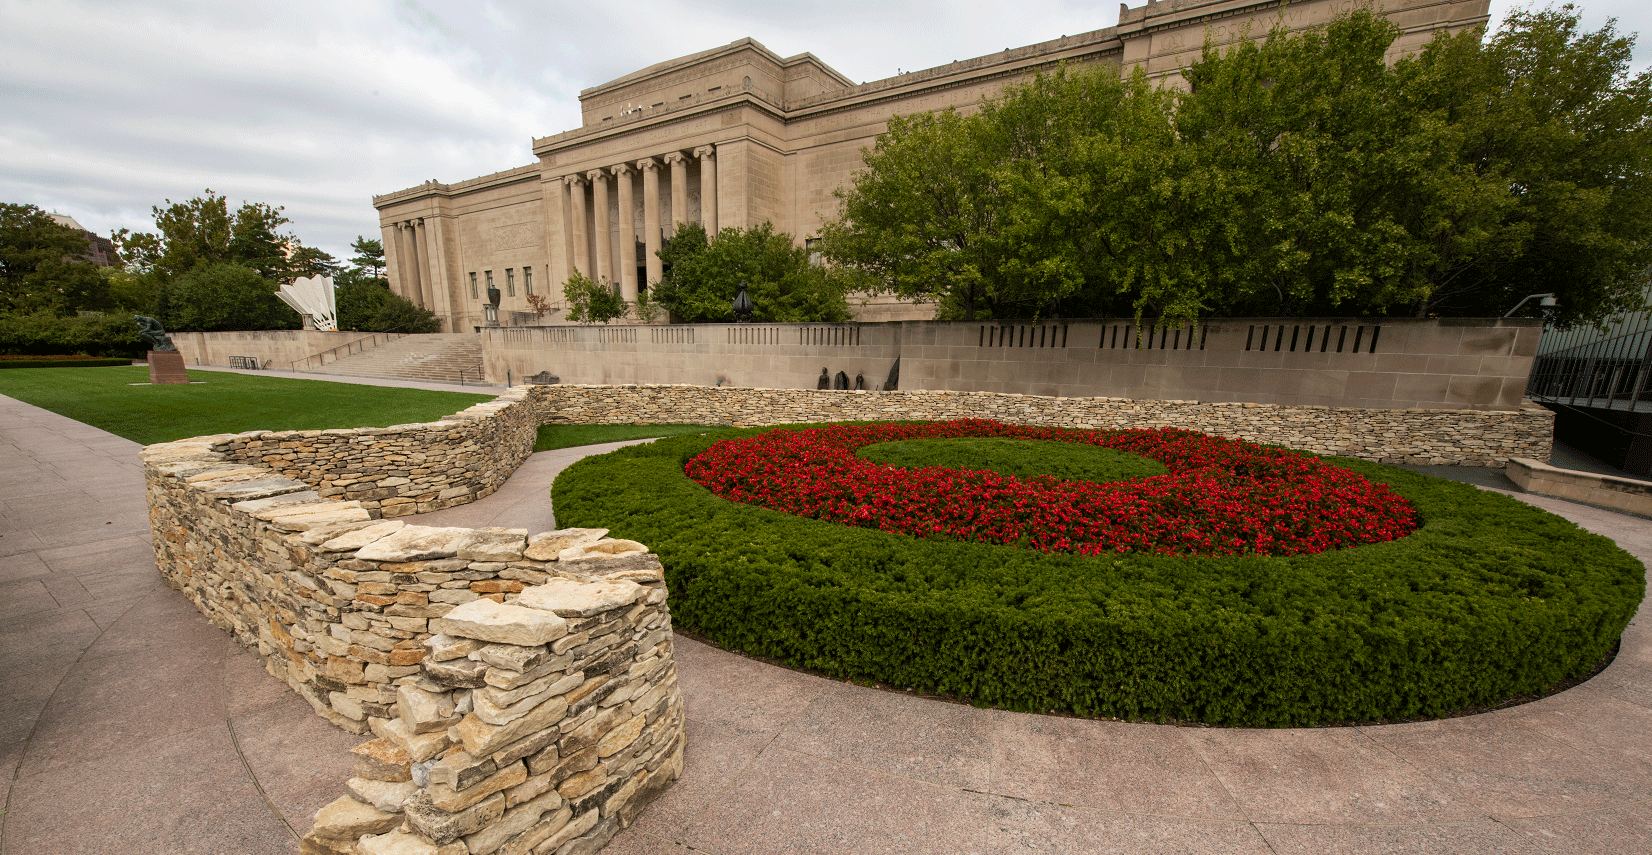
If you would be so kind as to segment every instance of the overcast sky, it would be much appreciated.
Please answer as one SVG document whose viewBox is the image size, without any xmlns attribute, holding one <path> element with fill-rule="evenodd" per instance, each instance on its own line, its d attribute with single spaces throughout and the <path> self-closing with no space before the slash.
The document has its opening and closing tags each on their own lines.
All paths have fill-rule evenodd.
<svg viewBox="0 0 1652 855">
<path fill-rule="evenodd" d="M 282 206 L 300 240 L 344 258 L 354 236 L 379 236 L 371 197 L 434 179 L 449 183 L 533 162 L 529 140 L 579 126 L 577 92 L 652 64 L 750 36 L 783 56 L 808 51 L 859 83 L 1116 24 L 1119 6 L 1112 2 L 846 0 L 810 5 L 754 0 L 724 2 L 471 0 L 450 3 L 433 0 L 287 0 L 281 3 L 87 0 L 0 1 L 0 202 L 25 202 L 72 216 L 100 235 L 119 227 L 152 231 L 151 205 L 191 198 L 209 188 L 230 198 Z M 1644 0 L 1583 0 L 1584 24 L 1593 30 L 1614 14 L 1620 31 L 1648 34 L 1636 51 L 1637 68 L 1652 64 L 1652 4 Z M 1514 2 L 1493 0 L 1494 23 Z"/>
</svg>

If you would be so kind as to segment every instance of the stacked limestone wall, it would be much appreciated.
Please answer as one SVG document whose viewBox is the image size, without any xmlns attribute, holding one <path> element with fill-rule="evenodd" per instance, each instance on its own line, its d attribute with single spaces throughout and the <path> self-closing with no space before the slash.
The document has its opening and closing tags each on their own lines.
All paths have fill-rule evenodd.
<svg viewBox="0 0 1652 855">
<path fill-rule="evenodd" d="M 981 418 L 1013 423 L 1100 429 L 1175 427 L 1316 452 L 1390 463 L 1503 467 L 1512 456 L 1548 460 L 1552 445 L 1553 413 L 1534 405 L 1511 411 L 1417 409 L 1396 410 L 1104 398 L 1062 398 L 979 392 L 917 391 L 871 392 L 637 385 L 633 386 L 535 386 L 523 400 L 541 422 L 606 423 L 664 422 L 730 425 L 761 425 L 848 420 L 934 420 Z"/>
</svg>

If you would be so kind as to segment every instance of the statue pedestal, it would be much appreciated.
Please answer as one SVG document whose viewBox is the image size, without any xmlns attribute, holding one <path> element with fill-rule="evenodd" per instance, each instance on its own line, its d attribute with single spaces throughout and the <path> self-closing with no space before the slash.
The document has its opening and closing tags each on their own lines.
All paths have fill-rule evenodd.
<svg viewBox="0 0 1652 855">
<path fill-rule="evenodd" d="M 189 384 L 189 380 L 182 355 L 179 351 L 148 351 L 148 363 L 151 384 Z"/>
</svg>

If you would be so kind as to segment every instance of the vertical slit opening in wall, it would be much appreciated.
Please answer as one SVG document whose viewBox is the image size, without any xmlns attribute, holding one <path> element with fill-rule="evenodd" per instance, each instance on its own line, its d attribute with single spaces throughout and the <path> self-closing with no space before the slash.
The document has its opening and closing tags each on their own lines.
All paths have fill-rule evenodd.
<svg viewBox="0 0 1652 855">
<path fill-rule="evenodd" d="M 1178 328 L 1175 335 L 1174 344 L 1172 349 L 1180 349 L 1182 331 Z"/>
<path fill-rule="evenodd" d="M 1346 325 L 1341 325 L 1338 340 L 1336 352 L 1340 353 L 1344 351 L 1344 347 L 1346 339 L 1347 327 Z"/>
<path fill-rule="evenodd" d="M 1303 352 L 1308 353 L 1312 352 L 1313 345 L 1313 341 L 1316 329 L 1316 325 L 1309 325 L 1304 345 Z"/>
<path fill-rule="evenodd" d="M 1373 329 L 1368 351 L 1370 353 L 1375 353 L 1377 346 L 1378 337 L 1380 333 L 1381 326 L 1373 326 Z"/>
<path fill-rule="evenodd" d="M 1062 327 L 1062 342 L 1061 347 L 1065 348 L 1067 345 L 1067 341 L 1069 330 L 1069 326 L 1064 324 Z"/>
<path fill-rule="evenodd" d="M 1256 328 L 1255 325 L 1250 325 L 1248 330 L 1245 348 L 1246 352 L 1252 350 L 1252 346 Z"/>
<path fill-rule="evenodd" d="M 1353 343 L 1352 350 L 1353 354 L 1359 352 L 1363 335 L 1363 325 L 1356 327 L 1356 335 Z"/>
<path fill-rule="evenodd" d="M 1296 352 L 1301 329 L 1300 325 L 1294 325 L 1290 349 L 1292 353 Z"/>
<path fill-rule="evenodd" d="M 1206 349 L 1206 340 L 1209 328 L 1208 325 L 1200 329 L 1199 349 L 1202 350 Z"/>
</svg>

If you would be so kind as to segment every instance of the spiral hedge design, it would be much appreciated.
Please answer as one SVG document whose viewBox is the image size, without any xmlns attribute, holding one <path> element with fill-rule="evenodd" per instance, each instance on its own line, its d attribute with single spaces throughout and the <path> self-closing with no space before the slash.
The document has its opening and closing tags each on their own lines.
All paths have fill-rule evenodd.
<svg viewBox="0 0 1652 855">
<path fill-rule="evenodd" d="M 924 538 L 792 515 L 721 498 L 688 477 L 684 468 L 720 441 L 758 438 L 772 428 L 669 439 L 584 460 L 562 473 L 553 491 L 559 525 L 599 527 L 653 545 L 666 567 L 674 622 L 730 647 L 838 676 L 954 695 L 978 704 L 1020 710 L 1257 726 L 1295 725 L 1435 716 L 1546 689 L 1565 678 L 1585 674 L 1609 652 L 1643 597 L 1644 567 L 1608 540 L 1506 496 L 1363 461 L 1327 459 L 1404 499 L 1415 515 L 1412 534 L 1385 542 L 1283 555 L 1165 555 L 1144 551 L 1083 555 L 953 539 Z"/>
</svg>

